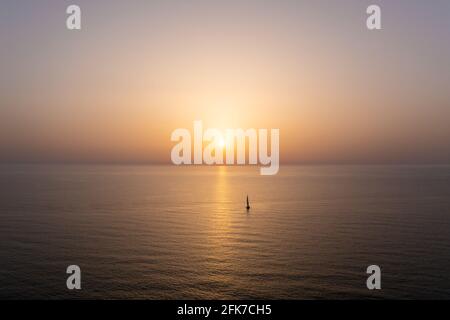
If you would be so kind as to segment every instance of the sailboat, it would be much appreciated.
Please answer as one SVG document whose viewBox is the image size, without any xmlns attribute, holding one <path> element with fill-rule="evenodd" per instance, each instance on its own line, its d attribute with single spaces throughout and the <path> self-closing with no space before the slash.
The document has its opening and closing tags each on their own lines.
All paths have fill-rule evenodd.
<svg viewBox="0 0 450 320">
<path fill-rule="evenodd" d="M 249 210 L 250 208 L 248 195 L 247 194 L 247 198 L 246 203 L 247 201 L 246 209 Z"/>
</svg>

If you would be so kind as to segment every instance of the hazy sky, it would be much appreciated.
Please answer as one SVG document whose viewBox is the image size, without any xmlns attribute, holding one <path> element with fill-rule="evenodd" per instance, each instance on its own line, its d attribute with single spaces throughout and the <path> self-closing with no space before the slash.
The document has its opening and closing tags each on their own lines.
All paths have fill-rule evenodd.
<svg viewBox="0 0 450 320">
<path fill-rule="evenodd" d="M 202 120 L 207 127 L 232 128 L 280 128 L 280 161 L 300 163 L 450 163 L 450 1 L 446 0 L 370 0 L 289 1 L 285 0 L 204 0 L 83 1 L 1 0 L 0 6 L 0 162 L 44 161 L 169 162 L 171 146 L 170 133 L 178 127 L 191 128 L 193 120 Z M 382 31 L 370 31 L 365 27 L 366 9 L 369 4 L 379 4 L 382 9 Z M 82 8 L 82 31 L 66 30 L 66 6 L 77 3 Z"/>
</svg>

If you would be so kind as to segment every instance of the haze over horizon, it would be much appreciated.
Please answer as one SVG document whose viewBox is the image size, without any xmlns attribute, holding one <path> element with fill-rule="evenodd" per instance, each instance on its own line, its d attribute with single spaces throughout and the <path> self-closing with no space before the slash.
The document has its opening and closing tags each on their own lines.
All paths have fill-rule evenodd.
<svg viewBox="0 0 450 320">
<path fill-rule="evenodd" d="M 188 1 L 36 1 L 1 1 L 0 12 L 0 162 L 135 163 L 170 163 L 171 133 L 176 128 L 192 129 L 193 120 L 203 120 L 205 127 L 230 128 L 280 128 L 280 162 L 294 164 L 450 164 L 450 39 L 450 1 L 441 0 L 430 2 L 417 0 L 385 1 L 264 1 L 249 0 L 213 1 L 198 0 Z M 76 4 L 82 8 L 82 31 L 70 31 L 65 28 L 66 6 Z M 369 31 L 366 27 L 366 7 L 376 3 L 382 7 L 382 31 Z"/>
</svg>

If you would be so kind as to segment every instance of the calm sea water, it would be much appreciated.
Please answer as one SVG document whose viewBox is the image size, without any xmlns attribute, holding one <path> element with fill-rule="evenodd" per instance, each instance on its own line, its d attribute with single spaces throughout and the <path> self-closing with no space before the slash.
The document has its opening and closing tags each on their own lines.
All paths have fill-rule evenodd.
<svg viewBox="0 0 450 320">
<path fill-rule="evenodd" d="M 260 176 L 257 168 L 145 166 L 4 166 L 0 167 L 0 298 L 41 298 L 212 299 L 273 298 L 281 299 L 354 298 L 450 298 L 450 167 L 446 166 L 329 166 L 283 166 L 277 176 Z M 382 268 L 382 291 L 369 291 L 366 287 L 366 267 L 373 263 Z M 82 291 L 66 290 L 66 267 L 73 263 L 82 268 Z M 248 193 L 252 207 L 249 213 L 245 209 L 245 198 Z"/>
</svg>

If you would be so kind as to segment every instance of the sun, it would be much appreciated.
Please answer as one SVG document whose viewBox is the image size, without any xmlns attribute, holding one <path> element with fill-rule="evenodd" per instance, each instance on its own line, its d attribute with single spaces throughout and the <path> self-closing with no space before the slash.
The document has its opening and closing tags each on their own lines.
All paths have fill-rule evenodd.
<svg viewBox="0 0 450 320">
<path fill-rule="evenodd" d="M 221 138 L 217 140 L 217 145 L 222 149 L 224 148 L 226 144 L 224 139 L 222 138 Z"/>
</svg>

